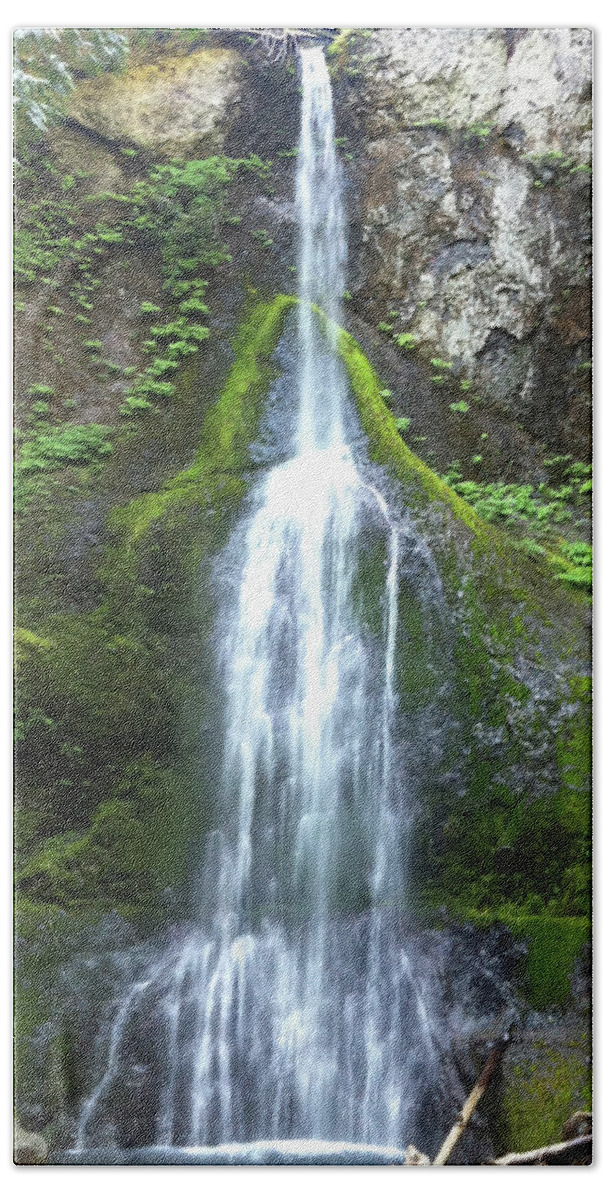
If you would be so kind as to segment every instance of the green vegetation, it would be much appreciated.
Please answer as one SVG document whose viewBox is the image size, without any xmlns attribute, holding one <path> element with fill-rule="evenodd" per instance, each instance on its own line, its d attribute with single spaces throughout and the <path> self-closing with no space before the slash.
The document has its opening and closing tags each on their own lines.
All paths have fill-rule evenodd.
<svg viewBox="0 0 608 1200">
<path fill-rule="evenodd" d="M 252 232 L 252 236 L 264 249 L 268 249 L 273 244 L 273 240 L 266 229 L 259 229 Z"/>
<path fill-rule="evenodd" d="M 265 336 L 272 351 L 290 299 L 279 299 L 270 306 L 256 305 L 217 413 L 210 412 L 196 461 L 158 493 L 140 488 L 139 500 L 118 505 L 108 521 L 108 501 L 129 492 L 132 461 L 136 465 L 145 434 L 130 425 L 47 423 L 51 405 L 66 418 L 75 400 L 58 400 L 54 378 L 29 386 L 26 431 L 17 433 L 16 501 L 19 518 L 20 576 L 16 731 L 20 785 L 17 815 L 19 902 L 44 925 L 59 905 L 93 916 L 114 906 L 137 921 L 151 922 L 162 908 L 162 889 L 186 883 L 186 861 L 208 812 L 195 785 L 199 732 L 185 733 L 182 714 L 195 656 L 186 637 L 173 644 L 175 621 L 201 634 L 200 603 L 192 599 L 194 563 L 226 534 L 228 517 L 245 490 L 241 475 L 256 426 L 260 399 L 273 368 L 264 358 Z M 128 394 L 116 403 L 124 415 L 152 414 L 156 403 L 170 399 L 192 410 L 197 401 L 190 361 L 208 337 L 205 273 L 230 258 L 219 237 L 229 183 L 240 169 L 263 175 L 266 169 L 258 158 L 238 161 L 217 157 L 202 161 L 154 166 L 125 193 L 84 194 L 80 172 L 70 171 L 70 186 L 49 160 L 42 168 L 21 167 L 16 262 L 18 286 L 62 289 L 62 305 L 48 305 L 52 317 L 68 312 L 78 324 L 95 323 L 95 333 L 80 342 L 80 353 L 101 375 L 128 380 Z M 142 325 L 154 320 L 141 350 L 152 355 L 143 369 L 102 358 L 102 327 L 96 312 L 103 264 L 128 265 L 139 257 L 160 264 L 167 304 L 139 295 Z M 94 518 L 95 544 L 84 552 L 85 569 L 76 580 L 62 547 L 74 544 L 83 503 Z M 161 422 L 154 434 L 171 447 L 183 417 L 176 415 L 169 434 Z"/>
<path fill-rule="evenodd" d="M 55 389 L 49 385 L 37 384 L 29 386 L 28 393 L 33 396 L 45 396 L 50 398 L 55 395 Z"/>
<path fill-rule="evenodd" d="M 340 31 L 327 48 L 326 54 L 329 59 L 341 57 L 347 53 L 349 48 L 349 44 L 354 41 L 359 31 L 355 29 L 349 29 L 347 28 Z"/>
<path fill-rule="evenodd" d="M 560 1141 L 563 1124 L 575 1111 L 591 1111 L 591 1076 L 589 1064 L 589 1043 L 585 1034 L 573 1032 L 563 1040 L 551 1039 L 550 1035 L 538 1036 L 531 1047 L 523 1046 L 523 1053 L 516 1048 L 510 1054 L 507 1069 L 503 1071 L 504 1080 L 500 1101 L 501 1118 L 499 1133 L 501 1151 L 525 1151 Z"/>
<path fill-rule="evenodd" d="M 427 128 L 434 129 L 439 132 L 448 132 L 449 127 L 446 121 L 440 118 L 432 117 L 422 121 L 414 122 L 411 127 L 415 129 L 425 129 Z"/>
<path fill-rule="evenodd" d="M 592 167 L 585 163 L 577 163 L 575 159 L 566 155 L 560 150 L 552 150 L 538 153 L 528 153 L 523 156 L 523 160 L 531 169 L 534 179 L 534 186 L 541 188 L 548 184 L 561 184 L 567 181 L 569 176 L 578 174 L 587 175 L 592 175 Z"/>
<path fill-rule="evenodd" d="M 113 514 L 112 525 L 132 544 L 144 535 L 153 523 L 163 519 L 167 512 L 194 504 L 213 505 L 223 495 L 223 503 L 231 504 L 242 495 L 243 487 L 240 477 L 246 461 L 248 447 L 254 436 L 260 413 L 260 404 L 266 392 L 272 372 L 267 360 L 276 345 L 287 312 L 294 302 L 293 297 L 279 295 L 272 302 L 254 304 L 250 316 L 242 327 L 235 345 L 235 363 L 230 373 L 221 397 L 205 419 L 199 447 L 193 465 L 169 480 L 160 492 L 146 495 L 134 501 L 124 510 Z"/>
<path fill-rule="evenodd" d="M 205 417 L 199 446 L 193 464 L 170 479 L 158 493 L 146 493 L 110 514 L 111 542 L 107 544 L 100 578 L 102 601 L 91 613 L 47 615 L 37 627 L 18 630 L 18 738 L 21 788 L 18 882 L 22 893 L 38 905 L 118 905 L 121 910 L 149 918 L 165 887 L 183 882 L 192 829 L 207 817 L 191 776 L 194 747 L 183 749 L 183 714 L 175 725 L 175 708 L 194 667 L 178 656 L 178 674 L 168 669 L 172 640 L 168 633 L 177 619 L 199 639 L 201 618 L 193 586 L 202 552 L 210 553 L 227 532 L 227 521 L 244 493 L 243 472 L 273 369 L 270 358 L 293 298 L 279 295 L 270 303 L 254 302 L 235 343 L 235 361 L 221 396 Z M 22 470 L 43 471 L 68 462 L 85 463 L 112 450 L 105 426 L 66 426 L 33 440 L 22 457 Z M 161 578 L 153 594 L 143 582 L 153 563 Z"/>
<path fill-rule="evenodd" d="M 506 914 L 506 922 L 515 934 L 526 940 L 528 947 L 527 970 L 529 1000 L 533 1007 L 540 1009 L 554 1005 L 562 1005 L 568 1001 L 570 994 L 570 976 L 577 957 L 591 936 L 588 918 L 553 917 L 546 915 L 530 915 L 518 913 L 510 916 Z"/>
<path fill-rule="evenodd" d="M 592 548 L 590 544 L 581 542 L 560 545 L 562 553 L 572 565 L 558 575 L 559 580 L 577 585 L 590 588 L 592 584 Z"/>
<path fill-rule="evenodd" d="M 464 135 L 465 141 L 483 141 L 493 133 L 495 126 L 481 122 L 474 122 L 464 130 Z"/>
<path fill-rule="evenodd" d="M 576 528 L 588 528 L 591 466 L 575 461 L 568 455 L 545 460 L 551 480 L 538 485 L 497 482 L 484 483 L 463 479 L 459 462 L 453 463 L 443 478 L 486 521 L 521 533 L 520 547 L 532 557 L 551 556 L 558 580 L 583 588 L 590 588 L 592 576 L 592 547 L 579 539 L 570 543 L 565 536 Z M 449 407 L 454 411 L 464 412 L 468 409 L 453 404 Z"/>
<path fill-rule="evenodd" d="M 414 348 L 417 343 L 416 337 L 410 333 L 405 332 L 394 335 L 394 340 L 400 348 L 409 350 Z"/>
<path fill-rule="evenodd" d="M 56 468 L 74 464 L 85 465 L 112 453 L 112 443 L 109 439 L 113 429 L 104 425 L 92 423 L 88 425 L 65 425 L 40 427 L 33 437 L 28 436 L 21 442 L 19 458 L 15 468 L 15 500 L 17 512 L 21 512 L 36 494 L 37 482 L 32 476 L 52 471 Z"/>
<path fill-rule="evenodd" d="M 19 158 L 29 153 L 50 125 L 58 122 L 64 115 L 68 99 L 75 85 L 74 75 L 93 75 L 105 70 L 118 70 L 124 63 L 128 48 L 125 36 L 114 29 L 92 28 L 85 29 L 69 28 L 17 28 L 13 35 L 14 70 L 15 140 Z M 62 186 L 67 191 L 73 184 L 73 176 L 65 175 Z"/>
<path fill-rule="evenodd" d="M 403 416 L 395 419 L 395 423 L 396 427 L 400 433 L 405 434 L 410 427 L 411 423 L 411 418 Z"/>
<path fill-rule="evenodd" d="M 34 199 L 24 200 L 16 233 L 15 252 L 15 277 L 25 283 L 44 282 L 50 271 L 79 268 L 82 282 L 69 293 L 81 310 L 73 320 L 88 325 L 95 306 L 91 294 L 98 284 L 92 273 L 92 254 L 108 254 L 114 247 L 161 254 L 165 289 L 169 294 L 165 320 L 152 327 L 153 336 L 171 344 L 164 348 L 163 361 L 172 363 L 165 370 L 175 370 L 181 358 L 209 336 L 209 328 L 199 320 L 209 312 L 204 299 L 207 282 L 200 274 L 201 269 L 213 268 L 229 258 L 225 244 L 219 240 L 218 230 L 225 212 L 225 196 L 231 180 L 238 171 L 251 171 L 263 176 L 268 169 L 256 155 L 238 161 L 218 155 L 207 159 L 151 166 L 146 179 L 137 180 L 128 194 L 104 192 L 87 197 L 89 205 L 112 207 L 112 222 L 99 220 L 84 233 L 81 209 L 75 209 L 72 192 L 56 188 L 53 168 L 48 164 L 46 180 L 30 167 L 21 169 L 20 183 L 24 196 L 31 184 Z M 151 368 L 135 373 L 120 412 L 127 416 L 150 407 L 149 396 L 164 400 L 174 395 L 171 383 L 150 381 Z M 164 312 L 161 306 L 147 299 L 141 303 L 142 317 L 158 316 Z M 88 347 L 94 350 L 99 339 L 91 338 Z M 177 300 L 177 317 L 171 310 Z"/>
<path fill-rule="evenodd" d="M 405 445 L 381 394 L 379 379 L 353 338 L 339 330 L 338 346 L 345 363 L 372 458 L 386 465 L 405 487 L 408 502 L 421 517 L 430 500 L 442 504 L 471 538 L 465 586 L 454 550 L 437 555 L 444 587 L 458 597 L 466 615 L 454 648 L 451 668 L 460 703 L 453 748 L 445 750 L 463 770 L 460 800 L 437 780 L 424 780 L 425 809 L 414 829 L 411 883 L 425 912 L 446 904 L 462 915 L 484 912 L 491 921 L 514 911 L 541 914 L 557 918 L 586 918 L 589 901 L 589 709 L 584 680 L 572 685 L 571 716 L 557 715 L 562 701 L 556 696 L 556 719 L 562 732 L 551 750 L 561 780 L 532 803 L 526 795 L 520 738 L 541 737 L 548 715 L 534 702 L 530 682 L 519 678 L 516 663 L 521 653 L 534 663 L 544 655 L 538 641 L 550 610 L 557 605 L 562 639 L 570 649 L 573 625 L 579 621 L 575 588 L 566 607 L 561 601 L 554 574 L 563 575 L 564 558 L 552 552 L 531 561 L 515 543 L 483 518 L 447 478 L 441 479 Z M 410 602 L 399 621 L 407 627 L 405 677 L 401 671 L 401 696 L 407 695 L 407 676 L 419 680 L 414 689 L 420 700 L 432 694 L 423 683 L 427 668 L 424 636 L 412 622 L 417 609 Z M 469 740 L 475 752 L 462 764 L 462 745 Z M 554 996 L 563 991 L 563 973 L 556 973 Z M 488 744 L 478 743 L 482 729 L 487 729 Z M 438 629 L 433 653 L 436 657 L 441 643 Z M 540 982 L 533 991 L 540 1003 Z"/>
</svg>

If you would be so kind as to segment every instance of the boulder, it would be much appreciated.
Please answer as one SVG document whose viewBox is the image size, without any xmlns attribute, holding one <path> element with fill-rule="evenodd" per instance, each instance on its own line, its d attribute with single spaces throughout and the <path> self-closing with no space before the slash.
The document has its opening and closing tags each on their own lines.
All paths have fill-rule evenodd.
<svg viewBox="0 0 608 1200">
<path fill-rule="evenodd" d="M 18 1165 L 39 1165 L 47 1161 L 48 1154 L 48 1146 L 43 1136 L 35 1132 L 25 1130 L 17 1123 L 14 1130 L 14 1162 Z"/>
<path fill-rule="evenodd" d="M 79 83 L 72 97 L 69 116 L 81 125 L 108 140 L 138 146 L 164 158 L 196 158 L 219 152 L 223 149 L 225 136 L 233 121 L 240 98 L 240 75 L 241 61 L 237 53 L 229 49 L 214 48 L 198 50 L 189 55 L 163 58 L 155 62 L 132 66 L 122 74 L 109 73 Z"/>
</svg>

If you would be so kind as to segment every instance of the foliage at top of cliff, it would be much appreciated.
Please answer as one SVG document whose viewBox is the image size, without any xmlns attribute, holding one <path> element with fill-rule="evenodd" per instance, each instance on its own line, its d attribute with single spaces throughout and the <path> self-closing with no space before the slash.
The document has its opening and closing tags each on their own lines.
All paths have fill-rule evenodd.
<svg viewBox="0 0 608 1200">
<path fill-rule="evenodd" d="M 54 122 L 62 118 L 65 113 L 69 97 L 76 84 L 76 79 L 118 69 L 124 64 L 128 47 L 126 37 L 116 29 L 90 28 L 21 28 L 14 31 L 14 92 L 15 138 L 17 155 L 23 152 Z"/>
</svg>

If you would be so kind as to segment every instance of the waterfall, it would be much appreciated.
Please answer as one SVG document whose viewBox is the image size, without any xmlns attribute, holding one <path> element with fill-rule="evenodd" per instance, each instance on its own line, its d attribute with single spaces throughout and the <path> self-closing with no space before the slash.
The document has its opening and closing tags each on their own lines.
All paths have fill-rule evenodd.
<svg viewBox="0 0 608 1200">
<path fill-rule="evenodd" d="M 76 1146 L 197 1146 L 299 1138 L 403 1146 L 423 1082 L 437 1071 L 428 1017 L 412 951 L 404 953 L 403 906 L 409 795 L 406 781 L 395 787 L 394 736 L 397 706 L 395 679 L 399 579 L 403 569 L 400 528 L 361 450 L 361 440 L 333 330 L 341 318 L 346 238 L 329 75 L 321 48 L 301 50 L 302 114 L 298 164 L 299 296 L 293 372 L 282 381 L 282 431 L 223 556 L 223 575 L 232 581 L 221 600 L 217 631 L 224 717 L 223 760 L 215 831 L 209 836 L 198 881 L 199 921 L 184 937 L 177 938 L 123 995 L 107 1037 L 105 1063 L 81 1114 Z M 380 547 L 384 575 L 374 632 L 362 613 L 359 580 L 364 554 Z"/>
</svg>

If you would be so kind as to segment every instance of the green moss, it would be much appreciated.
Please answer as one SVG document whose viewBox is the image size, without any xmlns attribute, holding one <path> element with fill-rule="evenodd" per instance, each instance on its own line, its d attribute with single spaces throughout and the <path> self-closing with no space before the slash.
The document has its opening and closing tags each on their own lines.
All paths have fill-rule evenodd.
<svg viewBox="0 0 608 1200">
<path fill-rule="evenodd" d="M 558 735 L 558 760 L 564 783 L 561 799 L 561 816 L 573 834 L 589 834 L 590 817 L 588 803 L 592 762 L 591 729 L 591 677 L 579 676 L 570 681 L 570 701 L 573 711 Z"/>
<path fill-rule="evenodd" d="M 113 514 L 110 527 L 133 545 L 172 510 L 198 504 L 206 507 L 240 499 L 243 493 L 242 474 L 247 462 L 248 448 L 255 435 L 263 401 L 273 372 L 270 356 L 276 347 L 288 309 L 295 302 L 293 297 L 278 294 L 272 301 L 254 303 L 236 338 L 234 347 L 235 361 L 220 398 L 204 419 L 199 446 L 192 466 L 180 472 L 167 482 L 160 491 L 143 495 Z"/>
<path fill-rule="evenodd" d="M 499 924 L 506 926 L 517 939 L 526 945 L 527 955 L 522 981 L 526 1000 L 536 1011 L 569 1003 L 571 992 L 571 977 L 578 957 L 590 941 L 591 928 L 589 917 L 568 917 L 554 916 L 538 903 L 539 912 L 526 912 L 524 905 L 506 904 L 484 909 L 469 907 L 456 901 L 446 905 L 451 920 L 465 921 L 484 929 Z"/>
<path fill-rule="evenodd" d="M 196 802 L 196 789 L 187 763 L 179 768 L 163 766 L 148 754 L 128 765 L 111 795 L 97 806 L 90 827 L 82 833 L 68 832 L 45 839 L 19 870 L 16 879 L 22 893 L 38 904 L 58 904 L 67 909 L 94 909 L 97 902 L 103 912 L 112 907 L 128 915 L 144 910 L 149 918 L 165 888 L 178 888 L 184 884 L 191 839 L 202 834 L 202 817 Z"/>
<path fill-rule="evenodd" d="M 563 1124 L 576 1110 L 588 1111 L 591 1107 L 591 1080 L 588 1062 L 589 1040 L 584 1033 L 551 1043 L 548 1039 L 539 1038 L 530 1046 L 515 1047 L 503 1070 L 500 1131 L 501 1152 L 521 1152 L 560 1141 Z"/>
<path fill-rule="evenodd" d="M 410 584 L 404 580 L 400 586 L 398 602 L 398 624 L 399 634 L 396 651 L 398 690 L 402 712 L 409 712 L 427 705 L 436 688 L 436 675 L 433 670 L 432 659 L 436 664 L 441 654 L 440 642 L 433 649 L 431 643 L 434 630 L 429 627 L 429 614 L 424 611 L 421 601 Z"/>
<path fill-rule="evenodd" d="M 354 338 L 341 328 L 337 333 L 338 350 L 344 362 L 357 405 L 363 429 L 368 438 L 371 457 L 376 461 L 386 464 L 390 470 L 410 492 L 414 491 L 423 500 L 438 500 L 446 504 L 458 519 L 463 522 L 477 537 L 486 541 L 494 538 L 494 533 L 460 497 L 446 484 L 405 444 L 400 436 L 393 417 L 382 396 L 382 386 L 372 366 Z"/>
<path fill-rule="evenodd" d="M 570 976 L 576 958 L 589 939 L 590 934 L 589 921 L 585 918 L 554 917 L 546 914 L 534 915 L 513 915 L 506 922 L 515 934 L 525 939 L 528 946 L 527 975 L 527 989 L 529 1001 L 534 1008 L 541 1009 L 554 1005 L 563 1005 L 568 1001 L 570 994 Z"/>
<path fill-rule="evenodd" d="M 14 646 L 15 644 L 15 656 L 17 660 L 26 657 L 33 652 L 38 652 L 52 649 L 54 644 L 49 638 L 42 636 L 27 628 L 20 627 L 15 630 Z"/>
</svg>

